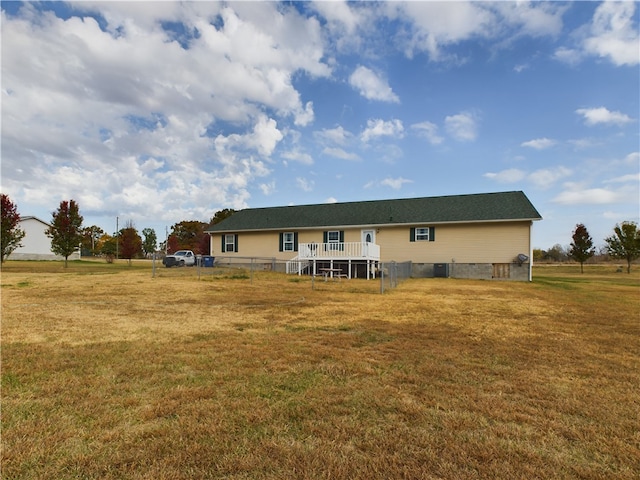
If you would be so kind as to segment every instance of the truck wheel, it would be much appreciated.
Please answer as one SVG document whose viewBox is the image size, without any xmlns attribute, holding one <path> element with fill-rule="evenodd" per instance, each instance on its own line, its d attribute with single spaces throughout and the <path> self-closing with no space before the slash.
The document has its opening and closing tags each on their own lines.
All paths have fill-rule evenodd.
<svg viewBox="0 0 640 480">
<path fill-rule="evenodd" d="M 180 267 L 184 267 L 185 265 L 185 261 L 183 260 L 181 260 L 179 264 Z"/>
</svg>

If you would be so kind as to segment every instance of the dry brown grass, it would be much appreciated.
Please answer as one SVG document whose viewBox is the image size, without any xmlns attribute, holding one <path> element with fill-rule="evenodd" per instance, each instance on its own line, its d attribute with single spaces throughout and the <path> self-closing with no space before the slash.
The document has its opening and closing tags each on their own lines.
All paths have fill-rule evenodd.
<svg viewBox="0 0 640 480">
<path fill-rule="evenodd" d="M 316 282 L 312 291 L 310 280 L 267 273 L 250 276 L 217 271 L 198 280 L 191 269 L 171 269 L 151 278 L 150 268 L 79 264 L 66 270 L 33 262 L 7 262 L 2 271 L 2 479 L 151 479 L 482 478 L 538 478 L 631 479 L 640 476 L 640 366 L 640 274 L 615 274 L 611 268 L 588 267 L 584 276 L 553 267 L 537 269 L 534 283 L 522 283 L 431 279 L 409 280 L 380 296 L 377 281 Z"/>
</svg>

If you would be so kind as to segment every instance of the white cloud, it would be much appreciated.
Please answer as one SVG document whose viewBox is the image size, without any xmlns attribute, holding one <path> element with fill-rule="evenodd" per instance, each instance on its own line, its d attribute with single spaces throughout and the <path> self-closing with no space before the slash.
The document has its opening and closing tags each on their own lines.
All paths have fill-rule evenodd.
<svg viewBox="0 0 640 480">
<path fill-rule="evenodd" d="M 334 143 L 338 145 L 344 146 L 354 135 L 347 131 L 341 126 L 339 126 L 332 129 L 324 129 L 320 131 L 314 133 L 314 135 L 322 140 Z"/>
<path fill-rule="evenodd" d="M 357 154 L 348 152 L 341 148 L 337 147 L 325 147 L 322 152 L 327 155 L 340 159 L 352 161 L 357 161 L 361 159 Z"/>
<path fill-rule="evenodd" d="M 606 124 L 623 125 L 632 122 L 632 118 L 625 114 L 617 111 L 610 111 L 604 107 L 600 107 L 596 108 L 587 108 L 577 109 L 576 113 L 583 116 L 585 121 L 585 125 L 592 126 L 599 124 Z"/>
<path fill-rule="evenodd" d="M 241 2 L 230 4 L 161 2 L 151 8 L 149 3 L 84 2 L 71 5 L 72 10 L 99 12 L 105 22 L 100 24 L 90 16 L 60 18 L 25 4 L 17 15 L 2 14 L 2 42 L 6 47 L 2 60 L 3 106 L 3 185 L 16 185 L 20 196 L 48 208 L 63 198 L 81 198 L 93 212 L 130 212 L 160 220 L 177 221 L 183 211 L 209 218 L 211 205 L 245 208 L 251 180 L 271 174 L 264 162 L 274 153 L 283 136 L 278 124 L 309 125 L 315 118 L 312 101 L 304 101 L 292 82 L 295 75 L 301 72 L 310 77 L 330 76 L 332 68 L 325 62 L 324 39 L 318 19 L 302 15 L 294 8 L 267 2 L 248 5 Z M 159 22 L 167 20 L 182 23 L 188 50 Z M 41 185 L 56 179 L 56 184 L 41 190 Z M 297 161 L 310 161 L 301 154 Z"/>
<path fill-rule="evenodd" d="M 582 150 L 583 149 L 591 148 L 600 144 L 600 142 L 594 139 L 590 138 L 584 138 L 580 139 L 568 140 L 568 143 L 574 146 L 574 148 Z"/>
<path fill-rule="evenodd" d="M 604 183 L 629 183 L 631 182 L 640 183 L 640 173 L 635 173 L 633 174 L 629 174 L 616 177 L 604 181 Z"/>
<path fill-rule="evenodd" d="M 493 180 L 500 183 L 515 183 L 526 180 L 532 183 L 537 187 L 542 189 L 546 189 L 550 187 L 559 180 L 566 177 L 573 172 L 564 166 L 559 166 L 555 168 L 540 169 L 533 172 L 529 173 L 524 170 L 514 168 L 503 170 L 499 172 L 490 172 L 483 174 L 483 177 Z"/>
<path fill-rule="evenodd" d="M 262 192 L 265 196 L 268 196 L 272 194 L 276 191 L 276 183 L 277 182 L 273 181 L 272 182 L 259 184 L 259 187 Z"/>
<path fill-rule="evenodd" d="M 541 150 L 549 148 L 555 145 L 557 142 L 554 140 L 544 137 L 542 138 L 534 139 L 529 141 L 523 142 L 521 146 L 526 147 L 535 148 L 533 149 Z"/>
<path fill-rule="evenodd" d="M 560 47 L 553 53 L 553 58 L 561 62 L 565 63 L 569 65 L 576 65 L 581 62 L 583 57 L 581 50 L 564 47 Z"/>
<path fill-rule="evenodd" d="M 413 181 L 411 180 L 400 177 L 396 178 L 389 178 L 391 177 L 383 179 L 380 183 L 380 185 L 385 186 L 387 186 L 396 190 L 399 190 L 405 184 L 409 183 L 413 183 Z"/>
<path fill-rule="evenodd" d="M 348 34 L 354 34 L 361 20 L 358 15 L 357 11 L 350 8 L 349 4 L 345 1 L 340 0 L 328 1 L 319 1 L 313 2 L 313 7 L 316 11 L 320 12 L 327 22 L 334 25 L 334 26 L 339 25 L 341 30 L 343 30 Z"/>
<path fill-rule="evenodd" d="M 270 156 L 278 143 L 283 137 L 282 133 L 278 130 L 276 121 L 265 116 L 260 116 L 254 127 L 252 135 L 249 136 L 249 145 L 257 150 L 263 155 Z"/>
<path fill-rule="evenodd" d="M 282 153 L 282 158 L 300 163 L 304 165 L 312 165 L 314 162 L 313 157 L 307 153 L 295 149 L 288 151 Z"/>
<path fill-rule="evenodd" d="M 463 60 L 445 52 L 447 47 L 470 39 L 503 38 L 509 41 L 521 35 L 538 36 L 550 35 L 557 36 L 562 31 L 562 16 L 567 7 L 549 2 L 494 2 L 490 3 L 472 2 L 386 2 L 384 6 L 388 17 L 393 20 L 400 18 L 407 21 L 411 27 L 403 38 L 406 55 L 411 57 L 418 52 L 427 52 L 432 61 L 452 61 L 459 64 Z"/>
<path fill-rule="evenodd" d="M 636 2 L 626 1 L 619 2 L 607 1 L 600 4 L 595 12 L 590 29 L 590 35 L 584 42 L 584 51 L 590 54 L 607 58 L 617 66 L 628 65 L 632 66 L 640 64 L 640 39 L 637 27 L 636 6 Z"/>
<path fill-rule="evenodd" d="M 398 103 L 399 99 L 385 80 L 381 79 L 377 74 L 368 68 L 363 66 L 358 66 L 349 78 L 349 83 L 358 90 L 361 95 L 370 100 L 377 100 L 385 102 Z"/>
<path fill-rule="evenodd" d="M 411 128 L 416 131 L 418 135 L 425 138 L 433 145 L 437 145 L 441 144 L 445 139 L 438 134 L 438 127 L 436 124 L 426 121 L 422 122 L 411 125 Z"/>
<path fill-rule="evenodd" d="M 296 184 L 298 188 L 306 192 L 309 192 L 313 190 L 315 183 L 313 180 L 309 180 L 302 177 L 297 177 L 296 180 Z"/>
<path fill-rule="evenodd" d="M 395 119 L 388 121 L 384 121 L 380 119 L 371 119 L 367 121 L 367 126 L 360 136 L 361 140 L 366 143 L 373 139 L 384 136 L 388 136 L 396 138 L 402 138 L 403 136 L 404 128 L 402 123 L 399 119 Z"/>
<path fill-rule="evenodd" d="M 461 141 L 472 141 L 476 139 L 478 134 L 477 131 L 477 122 L 476 115 L 470 112 L 462 112 L 458 114 L 445 117 L 445 127 L 449 135 L 456 140 Z"/>
<path fill-rule="evenodd" d="M 623 196 L 618 192 L 613 191 L 602 188 L 591 188 L 589 189 L 572 189 L 563 192 L 556 196 L 552 201 L 559 204 L 568 205 L 599 204 L 607 204 L 616 203 L 622 200 Z"/>
<path fill-rule="evenodd" d="M 412 28 L 405 47 L 407 55 L 412 57 L 415 52 L 423 51 L 428 52 L 432 60 L 441 60 L 447 56 L 442 53 L 442 47 L 476 36 L 488 36 L 496 21 L 495 15 L 477 3 L 469 2 L 389 2 L 384 5 L 390 18 L 401 18 L 410 22 Z"/>
<path fill-rule="evenodd" d="M 513 169 L 507 169 L 496 173 L 490 172 L 483 174 L 484 177 L 502 183 L 514 183 L 522 180 L 526 177 L 526 172 L 521 170 L 512 168 Z"/>
<path fill-rule="evenodd" d="M 304 109 L 300 108 L 296 108 L 294 113 L 295 117 L 294 125 L 301 126 L 306 126 L 310 124 L 314 121 L 315 117 L 313 106 L 313 102 L 309 101 L 305 105 Z"/>
<path fill-rule="evenodd" d="M 496 2 L 493 6 L 502 16 L 501 22 L 516 27 L 519 35 L 525 34 L 533 36 L 543 36 L 548 35 L 555 36 L 561 33 L 563 25 L 562 16 L 566 8 L 552 3 L 538 2 Z"/>
<path fill-rule="evenodd" d="M 624 162 L 629 164 L 636 165 L 640 162 L 640 152 L 632 152 L 625 157 Z"/>
<path fill-rule="evenodd" d="M 540 169 L 529 174 L 527 178 L 539 188 L 545 189 L 550 187 L 559 180 L 568 176 L 571 175 L 572 171 L 564 166 L 559 166 L 553 169 Z"/>
</svg>

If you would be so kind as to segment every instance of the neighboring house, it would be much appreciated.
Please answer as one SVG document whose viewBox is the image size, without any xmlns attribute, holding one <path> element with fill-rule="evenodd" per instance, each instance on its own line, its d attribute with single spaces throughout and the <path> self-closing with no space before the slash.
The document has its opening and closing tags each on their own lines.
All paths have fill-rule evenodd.
<svg viewBox="0 0 640 480">
<path fill-rule="evenodd" d="M 324 268 L 338 269 L 348 277 L 371 277 L 387 262 L 411 262 L 413 277 L 446 276 L 468 278 L 531 280 L 531 263 L 532 253 L 531 232 L 533 222 L 542 218 L 522 191 L 340 203 L 249 209 L 241 210 L 219 223 L 205 229 L 211 236 L 211 254 L 231 261 L 257 257 L 273 257 L 286 261 L 286 272 L 301 274 L 317 273 Z"/>
<path fill-rule="evenodd" d="M 15 249 L 9 256 L 9 260 L 64 260 L 64 257 L 54 254 L 51 250 L 51 238 L 46 235 L 45 230 L 50 227 L 50 224 L 33 216 L 22 216 L 18 227 L 26 233 L 21 242 L 22 246 Z M 80 250 L 69 256 L 69 260 L 80 260 Z"/>
</svg>

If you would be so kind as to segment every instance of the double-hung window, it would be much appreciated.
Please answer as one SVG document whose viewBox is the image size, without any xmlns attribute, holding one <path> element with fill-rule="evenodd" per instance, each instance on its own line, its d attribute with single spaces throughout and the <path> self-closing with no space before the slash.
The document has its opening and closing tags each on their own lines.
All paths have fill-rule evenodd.
<svg viewBox="0 0 640 480">
<path fill-rule="evenodd" d="M 223 237 L 223 245 L 222 252 L 237 252 L 238 250 L 237 234 L 225 234 Z"/>
<path fill-rule="evenodd" d="M 435 227 L 411 227 L 410 230 L 410 242 L 435 242 Z"/>
<path fill-rule="evenodd" d="M 415 235 L 415 240 L 418 241 L 429 241 L 429 236 L 430 238 L 429 232 L 429 228 L 416 228 Z"/>
<path fill-rule="evenodd" d="M 289 252 L 294 252 L 298 251 L 298 232 L 281 232 L 279 235 L 279 251 L 282 252 L 286 251 Z"/>
<path fill-rule="evenodd" d="M 283 251 L 294 251 L 294 233 L 292 232 L 287 232 L 283 233 Z"/>
</svg>

